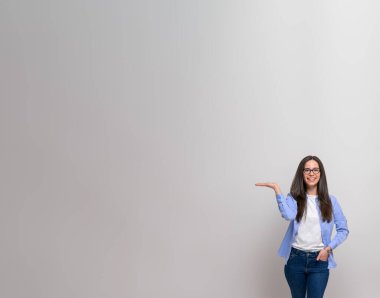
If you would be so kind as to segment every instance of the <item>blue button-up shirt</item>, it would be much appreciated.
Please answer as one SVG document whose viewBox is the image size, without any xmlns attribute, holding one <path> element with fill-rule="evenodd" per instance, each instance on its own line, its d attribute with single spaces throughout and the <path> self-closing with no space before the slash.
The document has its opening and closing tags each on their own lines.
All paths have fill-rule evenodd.
<svg viewBox="0 0 380 298">
<path fill-rule="evenodd" d="M 320 221 L 322 241 L 325 246 L 330 246 L 333 250 L 345 240 L 349 233 L 347 225 L 347 221 L 337 200 L 332 194 L 330 196 L 333 208 L 333 220 L 329 223 L 326 221 L 322 221 L 320 209 L 318 203 L 317 205 Z M 289 226 L 279 249 L 277 253 L 287 261 L 289 257 L 292 243 L 293 243 L 299 227 L 299 223 L 295 220 L 297 213 L 297 202 L 289 193 L 286 198 L 283 194 L 278 194 L 276 197 L 280 212 L 283 218 L 290 221 Z M 328 259 L 328 268 L 335 268 L 336 264 L 332 252 Z M 334 224 L 336 228 L 336 234 L 331 241 L 331 237 Z"/>
</svg>

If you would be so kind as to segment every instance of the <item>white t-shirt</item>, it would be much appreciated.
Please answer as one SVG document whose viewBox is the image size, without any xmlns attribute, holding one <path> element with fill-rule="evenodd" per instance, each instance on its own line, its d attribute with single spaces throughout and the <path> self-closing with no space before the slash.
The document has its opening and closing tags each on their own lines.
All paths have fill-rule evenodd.
<svg viewBox="0 0 380 298">
<path fill-rule="evenodd" d="M 300 222 L 298 232 L 292 245 L 294 248 L 306 251 L 316 251 L 321 250 L 324 246 L 322 239 L 321 233 L 320 220 L 317 207 L 317 195 L 307 195 L 307 203 L 306 218 L 304 215 Z"/>
</svg>

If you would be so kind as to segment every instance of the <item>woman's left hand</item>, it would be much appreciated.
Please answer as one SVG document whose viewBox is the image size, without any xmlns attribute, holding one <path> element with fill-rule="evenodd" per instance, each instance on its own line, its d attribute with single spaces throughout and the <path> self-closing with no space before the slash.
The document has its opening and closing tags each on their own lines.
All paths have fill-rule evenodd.
<svg viewBox="0 0 380 298">
<path fill-rule="evenodd" d="M 329 256 L 329 253 L 325 250 L 327 249 L 322 249 L 319 253 L 317 257 L 317 261 L 321 260 L 322 261 L 327 261 Z"/>
</svg>

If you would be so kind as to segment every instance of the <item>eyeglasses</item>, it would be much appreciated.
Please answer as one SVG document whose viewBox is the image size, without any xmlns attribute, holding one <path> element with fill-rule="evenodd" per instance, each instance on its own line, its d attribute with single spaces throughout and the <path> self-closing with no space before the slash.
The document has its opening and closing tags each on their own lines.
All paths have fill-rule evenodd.
<svg viewBox="0 0 380 298">
<path fill-rule="evenodd" d="M 312 171 L 315 175 L 316 174 L 320 173 L 320 169 L 318 168 L 309 169 L 311 168 L 305 168 L 304 171 L 304 173 L 309 175 Z"/>
</svg>

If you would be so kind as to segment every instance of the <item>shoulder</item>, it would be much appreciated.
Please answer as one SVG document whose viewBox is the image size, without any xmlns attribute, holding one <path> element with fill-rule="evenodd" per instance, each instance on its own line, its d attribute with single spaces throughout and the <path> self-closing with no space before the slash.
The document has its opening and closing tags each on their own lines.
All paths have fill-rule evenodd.
<svg viewBox="0 0 380 298">
<path fill-rule="evenodd" d="M 336 204 L 338 200 L 337 199 L 335 195 L 329 194 L 330 199 L 332 203 L 332 204 Z"/>
<path fill-rule="evenodd" d="M 337 197 L 331 194 L 329 194 L 330 199 L 334 210 L 336 209 L 340 209 L 340 203 L 339 203 L 337 198 L 335 198 Z"/>
<path fill-rule="evenodd" d="M 296 200 L 291 194 L 292 193 L 288 193 L 287 196 L 287 201 L 293 203 L 291 204 L 297 205 L 297 201 Z"/>
<path fill-rule="evenodd" d="M 337 218 L 344 219 L 344 215 L 342 209 L 338 200 L 335 196 L 330 194 L 329 196 L 331 200 L 333 212 L 335 218 Z"/>
</svg>

